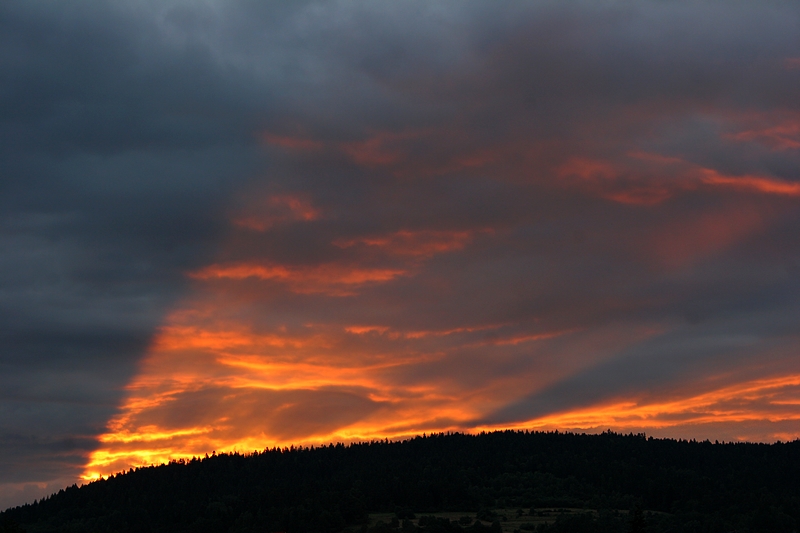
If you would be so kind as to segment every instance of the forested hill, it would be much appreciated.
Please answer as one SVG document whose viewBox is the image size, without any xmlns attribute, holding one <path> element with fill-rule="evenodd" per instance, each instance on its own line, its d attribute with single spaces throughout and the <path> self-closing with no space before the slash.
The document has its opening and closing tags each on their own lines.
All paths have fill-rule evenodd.
<svg viewBox="0 0 800 533">
<path fill-rule="evenodd" d="M 133 470 L 80 487 L 69 487 L 48 498 L 0 513 L 0 531 L 57 532 L 81 531 L 157 532 L 338 531 L 353 525 L 353 531 L 389 532 L 391 524 L 368 527 L 367 512 L 397 512 L 399 519 L 444 511 L 480 513 L 487 523 L 450 522 L 440 519 L 394 522 L 395 531 L 489 531 L 494 509 L 518 509 L 528 515 L 542 508 L 580 508 L 595 511 L 537 525 L 537 531 L 797 531 L 800 524 L 800 441 L 772 444 L 715 443 L 646 438 L 642 435 L 539 433 L 505 431 L 478 435 L 451 434 L 420 437 L 401 442 L 378 442 L 311 448 L 275 449 L 249 455 L 225 454 Z M 634 509 L 634 514 L 614 512 Z"/>
</svg>

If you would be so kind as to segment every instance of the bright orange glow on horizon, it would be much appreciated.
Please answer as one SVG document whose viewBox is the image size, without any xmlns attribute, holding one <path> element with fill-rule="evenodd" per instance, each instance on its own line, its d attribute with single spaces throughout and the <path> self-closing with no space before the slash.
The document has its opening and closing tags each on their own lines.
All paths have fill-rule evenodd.
<svg viewBox="0 0 800 533">
<path fill-rule="evenodd" d="M 393 371 L 432 361 L 430 356 L 413 355 L 380 363 L 352 365 L 296 360 L 273 362 L 264 354 L 244 355 L 263 345 L 263 336 L 241 336 L 233 343 L 198 343 L 185 335 L 186 329 L 171 327 L 163 329 L 139 377 L 129 388 L 131 396 L 100 440 L 101 447 L 93 453 L 82 478 L 88 481 L 134 466 L 154 464 L 216 452 L 233 451 L 247 452 L 277 446 L 310 445 L 378 439 L 398 439 L 426 432 L 453 431 L 473 432 L 506 428 L 552 430 L 602 431 L 608 429 L 655 432 L 673 429 L 678 430 L 712 424 L 800 420 L 800 374 L 767 378 L 726 385 L 693 395 L 680 392 L 664 399 L 624 399 L 547 415 L 515 424 L 486 425 L 478 422 L 486 413 L 487 394 L 498 395 L 498 390 L 450 391 L 432 384 L 402 385 L 393 382 Z M 271 422 L 293 423 L 296 416 L 312 417 L 327 401 L 335 410 L 325 414 L 316 427 L 301 427 L 293 434 L 279 431 Z M 327 426 L 327 416 L 338 417 L 344 413 L 333 413 L 343 406 L 359 411 L 355 417 L 339 419 Z M 190 367 L 175 363 L 182 351 L 199 349 Z M 266 345 L 306 349 L 311 344 L 270 341 Z M 559 334 L 545 334 L 498 344 L 546 340 Z M 381 328 L 347 327 L 363 333 L 385 333 Z M 266 409 L 267 421 L 252 418 L 260 408 Z M 201 338 L 232 337 L 206 332 Z M 323 344 L 336 346 L 336 338 Z"/>
<path fill-rule="evenodd" d="M 766 378 L 710 388 L 701 395 L 679 390 L 661 399 L 623 399 L 567 410 L 516 423 L 488 424 L 480 420 L 531 391 L 531 374 L 522 373 L 464 385 L 437 373 L 424 377 L 454 353 L 474 347 L 493 351 L 495 360 L 501 360 L 504 352 L 525 344 L 532 350 L 556 342 L 572 343 L 571 353 L 581 347 L 580 330 L 526 332 L 514 324 L 484 324 L 437 330 L 400 330 L 381 325 L 313 324 L 256 331 L 256 323 L 220 321 L 214 315 L 226 316 L 241 303 L 234 299 L 223 303 L 213 299 L 209 308 L 196 307 L 175 312 L 157 335 L 136 379 L 128 387 L 128 397 L 91 456 L 82 476 L 85 482 L 138 466 L 229 451 L 249 452 L 273 447 L 405 438 L 424 433 L 447 431 L 475 432 L 502 428 L 593 431 L 608 429 L 646 431 L 684 431 L 710 424 L 800 420 L 800 375 Z M 599 338 L 591 338 L 590 345 L 599 346 Z M 641 335 L 660 334 L 659 329 Z"/>
<path fill-rule="evenodd" d="M 118 411 L 85 467 L 84 481 L 139 466 L 219 452 L 410 437 L 422 433 L 506 429 L 643 431 L 664 436 L 727 435 L 730 439 L 800 438 L 800 373 L 788 364 L 780 371 L 750 361 L 751 375 L 734 377 L 704 368 L 695 376 L 677 375 L 652 391 L 628 387 L 623 394 L 604 382 L 597 393 L 558 396 L 559 385 L 584 386 L 570 381 L 618 361 L 629 350 L 705 320 L 702 304 L 678 306 L 670 291 L 685 290 L 684 300 L 700 300 L 697 278 L 718 280 L 720 271 L 702 267 L 769 230 L 783 208 L 795 208 L 800 184 L 756 173 L 733 176 L 677 157 L 631 150 L 617 157 L 558 156 L 541 165 L 546 171 L 518 172 L 529 194 L 550 198 L 554 215 L 537 227 L 540 214 L 520 201 L 518 227 L 482 201 L 482 193 L 513 201 L 489 188 L 476 194 L 481 216 L 440 220 L 416 204 L 403 209 L 424 211 L 418 223 L 406 225 L 402 208 L 381 224 L 326 226 L 335 216 L 303 194 L 281 192 L 252 199 L 231 219 L 233 236 L 215 262 L 189 272 L 192 292 L 163 320 Z M 424 143 L 438 132 L 372 132 L 363 140 L 334 143 L 264 134 L 264 141 L 291 153 L 331 150 L 366 172 L 425 177 L 502 160 L 503 148 L 467 151 L 468 139 L 453 135 L 457 154 L 442 158 L 429 154 Z M 752 129 L 722 138 L 737 142 L 764 141 L 790 149 L 797 130 L 782 126 L 771 129 Z M 559 200 L 573 192 L 580 206 L 604 222 L 580 221 L 566 231 Z M 529 409 L 510 418 L 499 415 L 517 404 Z M 660 306 L 676 308 L 668 315 L 652 311 Z M 795 349 L 797 339 L 781 339 Z M 679 204 L 678 216 L 668 210 Z"/>
<path fill-rule="evenodd" d="M 800 375 L 790 375 L 744 382 L 692 396 L 657 402 L 622 401 L 543 417 L 526 423 L 523 427 L 538 429 L 572 428 L 577 429 L 599 429 L 611 427 L 621 430 L 660 429 L 684 425 L 716 424 L 730 422 L 765 421 L 800 421 L 800 414 L 795 407 L 800 404 Z M 754 405 L 763 402 L 761 408 L 753 409 Z M 800 437 L 800 427 L 794 437 Z"/>
</svg>

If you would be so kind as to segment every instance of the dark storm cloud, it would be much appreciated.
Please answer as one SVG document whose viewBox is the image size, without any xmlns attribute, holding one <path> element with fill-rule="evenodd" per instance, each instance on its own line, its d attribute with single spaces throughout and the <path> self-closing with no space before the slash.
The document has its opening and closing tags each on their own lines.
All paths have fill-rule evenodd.
<svg viewBox="0 0 800 533">
<path fill-rule="evenodd" d="M 393 373 L 396 384 L 444 383 L 457 389 L 547 367 L 560 370 L 482 417 L 484 421 L 510 423 L 660 386 L 671 391 L 694 375 L 709 376 L 732 364 L 749 369 L 765 347 L 793 342 L 800 299 L 797 193 L 800 110 L 796 94 L 800 70 L 787 67 L 800 56 L 800 12 L 792 3 L 704 2 L 514 2 L 502 4 L 439 2 L 169 3 L 143 2 L 64 4 L 6 1 L 0 8 L 0 334 L 4 344 L 0 364 L 0 506 L 32 495 L 30 485 L 74 477 L 119 402 L 157 328 L 189 288 L 186 274 L 243 263 L 280 265 L 281 278 L 207 282 L 237 301 L 229 316 L 300 328 L 304 324 L 379 324 L 403 333 L 498 326 L 469 334 L 466 348 L 434 335 L 424 349 L 448 357 Z M 358 393 L 317 392 L 293 399 L 292 416 L 320 425 L 332 415 L 321 404 L 364 417 L 374 413 L 372 401 Z M 515 339 L 553 331 L 578 332 L 535 349 Z M 668 331 L 643 341 L 606 341 L 656 324 Z M 366 336 L 355 354 L 391 352 L 381 339 Z M 744 337 L 759 350 L 731 346 Z"/>
</svg>

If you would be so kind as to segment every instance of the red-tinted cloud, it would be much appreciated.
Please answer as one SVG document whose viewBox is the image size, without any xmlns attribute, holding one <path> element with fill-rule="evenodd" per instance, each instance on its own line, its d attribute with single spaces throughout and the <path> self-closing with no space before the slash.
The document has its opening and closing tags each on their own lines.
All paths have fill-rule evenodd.
<svg viewBox="0 0 800 533">
<path fill-rule="evenodd" d="M 313 267 L 297 267 L 273 264 L 236 263 L 238 264 L 212 265 L 189 275 L 193 278 L 202 280 L 215 279 L 224 279 L 239 280 L 251 278 L 268 281 L 275 281 L 287 285 L 291 291 L 299 293 L 323 293 L 331 295 L 350 295 L 355 288 L 366 284 L 386 282 L 409 273 L 405 270 L 392 269 L 348 267 L 340 265 L 321 265 Z"/>
</svg>

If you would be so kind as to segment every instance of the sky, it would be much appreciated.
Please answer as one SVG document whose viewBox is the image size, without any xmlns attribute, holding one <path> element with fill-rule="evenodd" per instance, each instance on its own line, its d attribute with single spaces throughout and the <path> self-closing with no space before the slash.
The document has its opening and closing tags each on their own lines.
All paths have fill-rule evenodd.
<svg viewBox="0 0 800 533">
<path fill-rule="evenodd" d="M 296 2 L 152 0 L 63 2 L 5 0 L 0 12 L 0 509 L 34 500 L 66 486 L 135 467 L 209 453 L 406 437 L 423 433 L 507 429 L 641 432 L 661 437 L 772 442 L 800 438 L 800 4 L 790 1 L 358 1 Z"/>
</svg>

